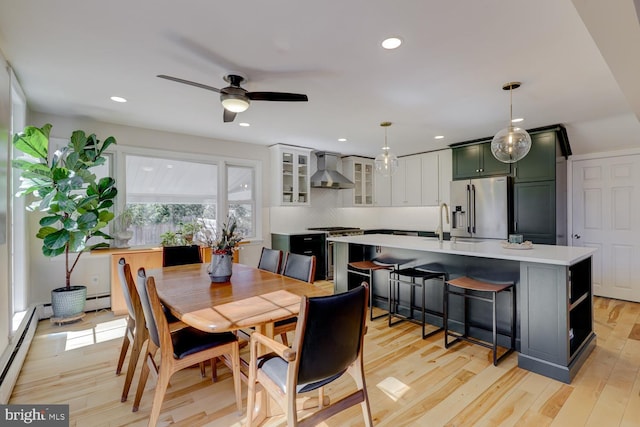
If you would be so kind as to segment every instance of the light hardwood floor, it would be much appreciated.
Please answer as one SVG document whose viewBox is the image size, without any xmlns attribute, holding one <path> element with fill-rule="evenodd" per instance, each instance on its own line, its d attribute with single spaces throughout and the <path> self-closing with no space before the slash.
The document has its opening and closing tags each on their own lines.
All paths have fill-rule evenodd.
<svg viewBox="0 0 640 427">
<path fill-rule="evenodd" d="M 407 322 L 388 328 L 385 318 L 371 322 L 365 342 L 366 378 L 375 426 L 384 426 L 598 426 L 640 426 L 640 304 L 595 297 L 595 329 L 598 345 L 572 383 L 568 385 L 517 368 L 517 357 L 514 353 L 496 367 L 491 364 L 489 350 L 476 345 L 460 344 L 445 351 L 441 333 L 422 341 L 418 326 Z M 131 413 L 131 406 L 139 372 L 139 366 L 128 402 L 121 403 L 119 399 L 125 375 L 115 376 L 115 369 L 125 325 L 123 317 L 115 317 L 109 312 L 90 313 L 79 323 L 56 327 L 47 320 L 41 321 L 27 359 L 12 395 L 10 403 L 70 403 L 71 426 L 146 426 L 155 383 L 150 378 L 138 413 Z M 220 364 L 217 384 L 200 377 L 198 369 L 188 369 L 173 376 L 164 402 L 159 425 L 240 427 L 243 417 L 235 412 L 233 387 L 229 370 Z M 360 409 L 353 408 L 330 419 L 326 426 L 363 426 Z M 327 395 L 339 397 L 351 390 L 352 381 L 342 379 L 327 388 Z M 280 415 L 266 421 L 265 426 L 286 425 Z M 246 384 L 242 392 L 246 401 Z"/>
</svg>

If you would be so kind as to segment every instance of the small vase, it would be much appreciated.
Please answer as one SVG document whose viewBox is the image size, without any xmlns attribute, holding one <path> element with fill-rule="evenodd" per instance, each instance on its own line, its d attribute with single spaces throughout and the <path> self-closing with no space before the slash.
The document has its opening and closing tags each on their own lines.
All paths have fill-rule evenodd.
<svg viewBox="0 0 640 427">
<path fill-rule="evenodd" d="M 211 280 L 211 282 L 218 283 L 229 282 L 232 275 L 232 269 L 233 255 L 224 253 L 222 254 L 217 254 L 213 253 L 211 257 L 211 262 L 208 268 L 208 272 Z"/>
</svg>

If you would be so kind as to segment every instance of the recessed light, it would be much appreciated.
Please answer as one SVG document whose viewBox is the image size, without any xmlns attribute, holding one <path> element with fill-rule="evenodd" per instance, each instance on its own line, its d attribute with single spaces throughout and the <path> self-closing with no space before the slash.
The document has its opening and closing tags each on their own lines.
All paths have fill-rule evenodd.
<svg viewBox="0 0 640 427">
<path fill-rule="evenodd" d="M 345 142 L 348 140 L 345 138 L 338 138 L 338 141 L 341 142 Z"/>
<path fill-rule="evenodd" d="M 518 123 L 523 121 L 525 119 L 521 118 L 515 118 L 511 120 L 513 124 L 514 123 Z"/>
<path fill-rule="evenodd" d="M 239 126 L 244 127 L 249 127 L 250 125 L 249 123 L 245 122 L 241 122 L 240 121 Z"/>
<path fill-rule="evenodd" d="M 435 136 L 434 139 L 442 139 L 445 137 L 442 135 L 437 135 L 439 136 Z"/>
<path fill-rule="evenodd" d="M 392 37 L 386 39 L 381 43 L 382 47 L 389 50 L 398 48 L 402 43 L 401 39 L 396 37 Z"/>
<path fill-rule="evenodd" d="M 117 96 L 113 96 L 109 98 L 115 102 L 122 103 L 126 103 L 127 101 L 128 100 L 122 97 Z"/>
<path fill-rule="evenodd" d="M 148 166 L 144 166 L 143 168 L 142 166 L 142 170 L 145 172 L 149 172 L 153 171 L 153 167 Z"/>
</svg>

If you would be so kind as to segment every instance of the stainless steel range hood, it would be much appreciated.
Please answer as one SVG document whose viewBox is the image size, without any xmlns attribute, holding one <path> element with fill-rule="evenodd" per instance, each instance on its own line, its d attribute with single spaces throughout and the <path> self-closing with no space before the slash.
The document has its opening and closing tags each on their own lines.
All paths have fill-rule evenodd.
<svg viewBox="0 0 640 427">
<path fill-rule="evenodd" d="M 355 184 L 337 171 L 337 163 L 341 154 L 321 151 L 321 152 L 315 152 L 317 159 L 317 172 L 314 173 L 311 178 L 311 187 L 316 188 L 347 189 L 354 188 Z"/>
</svg>

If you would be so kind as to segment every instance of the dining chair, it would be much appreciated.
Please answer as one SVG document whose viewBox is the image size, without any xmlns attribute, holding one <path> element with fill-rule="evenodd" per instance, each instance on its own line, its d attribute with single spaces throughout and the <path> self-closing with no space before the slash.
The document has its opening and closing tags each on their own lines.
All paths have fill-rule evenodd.
<svg viewBox="0 0 640 427">
<path fill-rule="evenodd" d="M 237 338 L 232 332 L 216 333 L 208 333 L 188 326 L 171 333 L 157 293 L 154 278 L 146 276 L 145 270 L 141 267 L 138 271 L 136 286 L 140 299 L 149 334 L 144 358 L 145 362 L 140 377 L 133 407 L 134 412 L 138 411 L 141 399 L 149 373 L 153 370 L 158 372 L 154 396 L 148 426 L 155 426 L 158 420 L 165 393 L 171 377 L 175 372 L 207 360 L 211 360 L 212 370 L 212 380 L 216 382 L 216 362 L 219 356 L 232 369 L 237 410 L 241 414 L 242 408 L 240 381 L 240 368 L 239 347 Z M 161 362 L 159 368 L 155 362 L 154 357 L 159 349 L 161 353 Z"/>
<path fill-rule="evenodd" d="M 316 262 L 316 257 L 313 255 L 310 256 L 306 255 L 287 253 L 282 270 L 283 275 L 310 283 L 314 282 Z M 292 317 L 274 323 L 274 336 L 280 335 L 283 344 L 288 345 L 288 341 L 287 332 L 296 331 L 297 317 Z"/>
<path fill-rule="evenodd" d="M 373 426 L 364 374 L 363 349 L 367 315 L 369 286 L 364 281 L 361 286 L 340 294 L 320 297 L 302 297 L 294 343 L 290 348 L 257 332 L 251 335 L 246 427 L 252 426 L 255 412 L 257 384 L 261 384 L 264 389 L 286 414 L 288 426 L 314 426 L 326 419 L 354 405 L 360 404 L 366 426 Z M 356 384 L 356 392 L 323 407 L 323 387 L 341 377 L 348 372 Z M 298 420 L 296 401 L 299 393 L 309 392 L 319 390 L 319 409 L 304 419 Z M 260 345 L 266 346 L 268 354 L 259 357 L 258 352 Z"/>
<path fill-rule="evenodd" d="M 131 352 L 129 357 L 129 361 L 121 398 L 121 403 L 126 401 L 138 360 L 144 343 L 148 337 L 147 329 L 144 323 L 144 315 L 137 291 L 135 290 L 135 286 L 129 265 L 124 258 L 120 258 L 118 262 L 118 270 L 119 278 L 128 313 L 127 324 L 119 357 L 116 371 L 116 375 L 120 375 L 122 368 L 129 347 L 131 344 Z"/>
<path fill-rule="evenodd" d="M 199 245 L 192 245 L 188 246 L 163 246 L 163 267 L 199 263 L 203 263 Z"/>
<path fill-rule="evenodd" d="M 316 263 L 316 259 L 315 255 L 308 255 L 296 254 L 288 252 L 285 258 L 282 270 L 283 275 L 307 282 L 312 283 L 314 282 Z"/>
<path fill-rule="evenodd" d="M 263 247 L 258 265 L 258 269 L 269 271 L 275 273 L 280 273 L 280 270 L 282 259 L 283 254 L 281 250 L 271 249 Z"/>
</svg>

